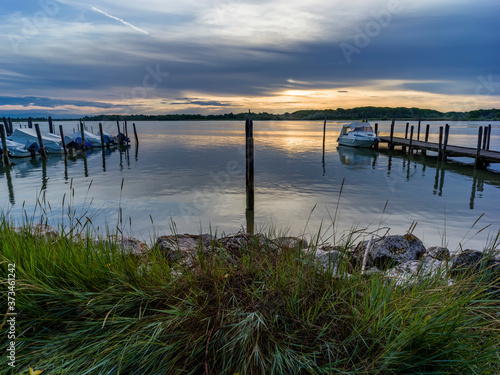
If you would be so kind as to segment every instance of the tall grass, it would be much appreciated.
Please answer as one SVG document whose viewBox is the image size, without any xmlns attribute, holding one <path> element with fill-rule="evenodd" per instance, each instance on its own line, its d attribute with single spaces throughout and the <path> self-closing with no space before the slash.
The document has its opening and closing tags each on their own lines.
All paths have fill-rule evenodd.
<svg viewBox="0 0 500 375">
<path fill-rule="evenodd" d="M 271 240 L 262 245 L 257 236 L 236 261 L 228 261 L 227 253 L 213 241 L 211 251 L 200 251 L 193 267 L 170 263 L 158 249 L 151 248 L 144 257 L 126 256 L 112 240 L 89 241 L 82 239 L 74 242 L 64 235 L 51 239 L 33 234 L 27 229 L 16 231 L 5 217 L 0 222 L 1 273 L 6 274 L 8 264 L 16 264 L 17 352 L 17 368 L 12 372 L 4 355 L 0 360 L 0 374 L 29 374 L 29 366 L 46 374 L 401 374 L 500 374 L 500 348 L 499 296 L 491 292 L 490 286 L 471 275 L 459 279 L 450 287 L 440 278 L 427 279 L 408 288 L 397 287 L 380 275 L 362 275 L 359 269 L 349 269 L 348 262 L 340 262 L 336 273 L 315 263 L 311 252 L 283 247 L 277 249 Z M 4 282 L 1 299 L 6 300 Z M 349 239 L 341 246 L 350 247 Z"/>
</svg>

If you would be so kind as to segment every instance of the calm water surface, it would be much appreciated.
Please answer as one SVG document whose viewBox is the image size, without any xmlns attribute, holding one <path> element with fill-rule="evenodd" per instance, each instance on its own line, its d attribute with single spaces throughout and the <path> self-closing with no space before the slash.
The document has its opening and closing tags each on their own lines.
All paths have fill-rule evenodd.
<svg viewBox="0 0 500 375">
<path fill-rule="evenodd" d="M 342 123 L 328 122 L 325 155 L 322 154 L 322 122 L 254 122 L 255 152 L 255 229 L 275 228 L 290 234 L 312 236 L 320 231 L 325 241 L 335 233 L 337 238 L 353 228 L 397 234 L 404 233 L 414 223 L 418 223 L 414 232 L 428 246 L 446 244 L 453 250 L 459 247 L 482 249 L 500 228 L 500 165 L 494 165 L 484 172 L 461 164 L 439 163 L 435 158 L 416 155 L 408 157 L 401 154 L 338 147 L 336 140 Z M 104 156 L 99 149 L 82 156 L 65 158 L 51 154 L 49 161 L 17 159 L 9 171 L 0 165 L 0 208 L 15 220 L 40 214 L 42 209 L 34 204 L 39 200 L 52 225 L 68 225 L 68 204 L 72 214 L 101 232 L 112 231 L 117 227 L 148 242 L 156 235 L 170 234 L 174 224 L 177 232 L 199 233 L 213 231 L 231 233 L 247 227 L 246 206 L 244 140 L 244 124 L 240 122 L 136 122 L 140 141 L 138 148 L 133 141 L 127 150 L 106 150 Z M 488 123 L 458 123 L 451 123 L 449 144 L 475 147 L 477 140 L 477 127 Z M 500 150 L 500 122 L 490 122 L 492 126 L 491 150 Z M 437 141 L 440 122 L 432 122 L 430 140 Z M 56 122 L 63 125 L 66 133 L 72 132 L 77 122 Z M 381 134 L 388 134 L 390 122 L 378 122 Z M 116 134 L 116 123 L 104 123 L 105 130 Z M 404 133 L 404 122 L 395 129 L 397 133 Z M 87 126 L 96 130 L 99 124 L 88 122 Z M 42 131 L 49 125 L 41 123 Z"/>
</svg>

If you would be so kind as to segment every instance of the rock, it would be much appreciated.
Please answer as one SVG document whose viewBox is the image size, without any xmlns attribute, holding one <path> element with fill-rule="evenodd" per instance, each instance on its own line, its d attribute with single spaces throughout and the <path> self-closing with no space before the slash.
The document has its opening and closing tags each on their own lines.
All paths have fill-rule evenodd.
<svg viewBox="0 0 500 375">
<path fill-rule="evenodd" d="M 444 279 L 446 275 L 446 266 L 444 262 L 437 260 L 432 260 L 424 259 L 422 260 L 414 260 L 402 263 L 387 271 L 384 276 L 390 279 L 398 286 L 412 286 L 423 281 L 423 279 L 435 278 Z"/>
<path fill-rule="evenodd" d="M 441 261 L 450 259 L 450 251 L 446 248 L 444 247 L 435 246 L 427 248 L 423 256 L 426 257 L 439 260 Z"/>
<path fill-rule="evenodd" d="M 393 267 L 401 263 L 420 259 L 425 252 L 425 247 L 421 241 L 415 236 L 411 234 L 407 234 L 405 235 L 394 235 L 386 236 L 380 239 L 373 241 L 368 256 L 367 266 L 370 267 L 374 266 L 380 269 L 385 270 Z M 367 240 L 360 245 L 358 244 L 354 254 L 357 259 L 357 262 L 361 262 L 365 248 L 367 245 Z"/>
<path fill-rule="evenodd" d="M 279 249 L 290 249 L 288 250 L 296 249 L 300 249 L 302 250 L 307 249 L 308 245 L 307 241 L 303 239 L 301 239 L 297 237 L 279 237 L 272 241 L 278 248 Z"/>
<path fill-rule="evenodd" d="M 141 242 L 136 238 L 131 236 L 118 236 L 112 235 L 107 237 L 117 244 L 118 248 L 123 255 L 142 256 L 146 254 L 147 249 L 146 245 Z"/>
<path fill-rule="evenodd" d="M 452 264 L 450 272 L 452 276 L 463 275 L 468 273 L 477 274 L 483 271 L 487 273 L 494 278 L 500 278 L 500 260 L 488 254 L 475 250 L 468 249 L 452 258 Z"/>
<path fill-rule="evenodd" d="M 184 235 L 171 235 L 158 237 L 156 243 L 156 248 L 160 250 L 170 261 L 178 261 L 187 258 L 191 258 L 192 261 L 199 250 L 206 250 L 212 247 L 212 237 L 208 234 L 198 235 L 182 234 Z"/>
<path fill-rule="evenodd" d="M 225 249 L 231 253 L 237 258 L 240 258 L 245 251 L 250 248 L 257 246 L 261 248 L 264 248 L 271 242 L 261 235 L 254 235 L 247 233 L 236 233 L 238 234 L 231 235 L 224 237 L 217 241 L 218 246 Z"/>
<path fill-rule="evenodd" d="M 60 237 L 60 232 L 55 228 L 49 225 L 41 223 L 36 223 L 38 224 L 33 224 L 29 227 L 15 228 L 16 233 L 27 232 L 31 234 L 31 235 L 39 237 L 43 237 L 47 240 L 54 241 L 58 240 Z"/>
<path fill-rule="evenodd" d="M 333 267 L 338 268 L 339 263 L 345 259 L 345 254 L 339 251 L 335 250 L 329 251 L 325 251 L 318 249 L 313 255 L 313 260 L 321 265 L 325 268 L 329 268 Z"/>
</svg>

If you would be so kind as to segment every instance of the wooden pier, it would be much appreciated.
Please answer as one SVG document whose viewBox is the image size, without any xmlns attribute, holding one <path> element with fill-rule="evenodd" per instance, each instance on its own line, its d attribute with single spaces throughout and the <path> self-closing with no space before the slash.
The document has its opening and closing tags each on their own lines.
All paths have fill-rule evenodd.
<svg viewBox="0 0 500 375">
<path fill-rule="evenodd" d="M 425 136 L 425 141 L 419 140 L 420 134 L 417 135 L 417 139 L 414 139 L 413 134 L 414 126 L 411 126 L 410 136 L 408 139 L 408 123 L 406 128 L 405 137 L 394 137 L 394 121 L 391 125 L 390 136 L 379 136 L 381 144 L 386 143 L 388 149 L 392 150 L 397 146 L 401 147 L 403 152 L 412 153 L 418 151 L 425 154 L 429 151 L 437 153 L 438 159 L 446 161 L 448 156 L 453 157 L 468 157 L 474 159 L 474 167 L 479 168 L 485 168 L 492 163 L 500 163 L 500 151 L 489 151 L 491 130 L 491 126 L 479 127 L 478 129 L 477 148 L 451 145 L 448 145 L 448 139 L 450 130 L 450 126 L 440 127 L 439 138 L 439 142 L 428 142 L 429 128 L 428 124 Z M 375 124 L 376 131 L 378 131 L 378 124 Z"/>
</svg>

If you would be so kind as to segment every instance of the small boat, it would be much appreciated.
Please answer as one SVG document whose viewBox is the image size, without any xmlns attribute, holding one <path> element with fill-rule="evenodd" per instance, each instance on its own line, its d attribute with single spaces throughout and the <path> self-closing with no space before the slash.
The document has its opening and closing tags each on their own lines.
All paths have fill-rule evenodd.
<svg viewBox="0 0 500 375">
<path fill-rule="evenodd" d="M 39 148 L 38 142 L 38 138 L 35 130 L 31 129 L 15 129 L 14 131 L 7 139 L 24 145 L 27 150 L 31 146 L 35 146 L 35 148 Z M 41 134 L 44 145 L 45 151 L 48 153 L 60 153 L 64 150 L 61 145 L 61 138 L 57 135 L 46 133 Z"/>
<path fill-rule="evenodd" d="M 84 133 L 86 148 L 88 148 L 86 143 L 90 143 L 93 147 L 102 147 L 101 139 L 99 135 L 96 135 L 92 133 L 85 130 Z M 79 143 L 81 146 L 82 141 L 81 140 L 81 131 L 78 131 L 74 133 L 69 135 L 65 135 L 65 141 L 68 145 L 72 142 L 74 142 Z"/>
<path fill-rule="evenodd" d="M 9 139 L 6 139 L 6 144 L 8 152 L 10 157 L 15 158 L 19 158 L 28 157 L 32 156 L 32 154 L 29 150 L 25 148 L 24 144 L 19 143 L 13 141 Z M 1 152 L 3 152 L 2 147 L 0 142 L 0 148 Z"/>
<path fill-rule="evenodd" d="M 349 146 L 354 147 L 369 148 L 378 143 L 380 139 L 375 133 L 371 125 L 367 122 L 356 122 L 352 123 L 343 125 L 341 132 L 337 140 L 339 145 Z"/>
</svg>

